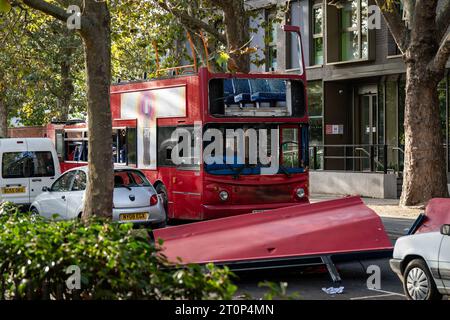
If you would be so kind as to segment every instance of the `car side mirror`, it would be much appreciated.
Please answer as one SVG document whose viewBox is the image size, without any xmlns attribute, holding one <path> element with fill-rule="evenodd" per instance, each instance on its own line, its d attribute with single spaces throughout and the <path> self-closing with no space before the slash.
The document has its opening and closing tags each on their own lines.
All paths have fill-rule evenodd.
<svg viewBox="0 0 450 320">
<path fill-rule="evenodd" d="M 440 231 L 442 235 L 450 236 L 450 224 L 445 224 L 441 226 L 441 230 Z"/>
<path fill-rule="evenodd" d="M 42 189 L 43 192 L 50 192 L 50 188 L 46 186 L 43 186 Z"/>
</svg>

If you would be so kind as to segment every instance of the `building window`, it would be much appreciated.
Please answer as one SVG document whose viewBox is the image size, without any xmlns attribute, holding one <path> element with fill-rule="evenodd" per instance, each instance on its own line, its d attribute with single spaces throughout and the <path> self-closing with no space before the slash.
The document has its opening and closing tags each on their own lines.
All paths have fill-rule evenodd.
<svg viewBox="0 0 450 320">
<path fill-rule="evenodd" d="M 276 11 L 268 11 L 266 15 L 266 29 L 265 33 L 266 55 L 266 71 L 271 71 L 277 69 L 277 42 L 278 30 L 280 27 L 280 23 L 279 19 L 276 14 Z"/>
<path fill-rule="evenodd" d="M 368 58 L 368 0 L 351 0 L 345 2 L 339 12 L 340 32 L 340 60 L 344 61 L 366 59 Z"/>
<path fill-rule="evenodd" d="M 323 143 L 323 90 L 322 81 L 310 81 L 307 86 L 308 100 L 308 113 L 310 121 L 309 120 L 310 140 L 310 159 L 309 159 L 313 169 L 323 169 L 324 165 L 323 150 L 324 152 Z"/>
<path fill-rule="evenodd" d="M 389 30 L 388 39 L 388 56 L 392 57 L 396 56 L 401 55 L 401 52 L 396 43 L 393 37 L 390 32 Z"/>
<path fill-rule="evenodd" d="M 312 13 L 312 42 L 313 40 L 312 47 L 312 65 L 318 65 L 323 64 L 324 49 L 323 44 L 323 8 L 322 4 L 317 4 L 313 6 Z"/>
<path fill-rule="evenodd" d="M 312 81 L 308 83 L 307 89 L 308 95 L 308 112 L 310 120 L 310 145 L 321 145 L 323 142 L 323 99 L 322 101 L 323 94 L 322 81 Z"/>
</svg>

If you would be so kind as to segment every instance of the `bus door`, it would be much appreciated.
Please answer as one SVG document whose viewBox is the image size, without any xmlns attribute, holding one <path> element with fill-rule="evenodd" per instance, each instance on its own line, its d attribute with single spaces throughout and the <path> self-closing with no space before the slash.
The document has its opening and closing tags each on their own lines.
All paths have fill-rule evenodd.
<svg viewBox="0 0 450 320">
<path fill-rule="evenodd" d="M 181 164 L 177 164 L 176 168 L 171 176 L 171 182 L 172 186 L 169 198 L 172 202 L 173 214 L 177 219 L 202 219 L 201 213 L 202 195 L 202 184 L 200 168 L 200 154 L 195 155 L 194 147 L 194 140 L 195 140 L 193 127 L 183 127 L 191 133 L 191 143 L 192 149 L 190 155 L 186 157 L 186 155 L 179 155 L 187 158 Z"/>
</svg>

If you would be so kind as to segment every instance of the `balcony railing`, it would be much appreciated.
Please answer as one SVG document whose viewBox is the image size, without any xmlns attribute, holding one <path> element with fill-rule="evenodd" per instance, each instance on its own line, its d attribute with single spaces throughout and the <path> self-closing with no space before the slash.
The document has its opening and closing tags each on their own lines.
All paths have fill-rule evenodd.
<svg viewBox="0 0 450 320">
<path fill-rule="evenodd" d="M 338 170 L 360 172 L 369 172 L 398 173 L 403 171 L 404 150 L 403 146 L 375 145 L 360 144 L 362 145 L 311 145 L 309 150 L 310 160 L 310 167 L 314 170 Z"/>
</svg>

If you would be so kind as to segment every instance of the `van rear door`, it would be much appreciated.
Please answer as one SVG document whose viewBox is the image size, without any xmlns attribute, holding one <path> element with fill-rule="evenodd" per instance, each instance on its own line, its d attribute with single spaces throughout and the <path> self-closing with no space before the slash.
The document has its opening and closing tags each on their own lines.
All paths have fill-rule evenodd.
<svg viewBox="0 0 450 320">
<path fill-rule="evenodd" d="M 60 176 L 60 170 L 58 157 L 52 142 L 48 139 L 27 139 L 27 145 L 32 159 L 32 166 L 29 179 L 30 193 L 30 203 L 32 203 L 37 196 L 42 193 L 42 188 L 45 186 L 50 188 L 54 182 L 56 178 Z"/>
<path fill-rule="evenodd" d="M 26 139 L 5 139 L 0 142 L 0 152 L 1 174 L 0 184 L 1 200 L 4 201 L 10 201 L 19 204 L 30 204 L 29 191 L 29 178 L 30 160 L 28 152 Z"/>
</svg>

